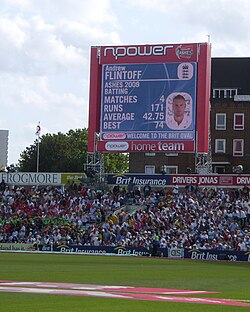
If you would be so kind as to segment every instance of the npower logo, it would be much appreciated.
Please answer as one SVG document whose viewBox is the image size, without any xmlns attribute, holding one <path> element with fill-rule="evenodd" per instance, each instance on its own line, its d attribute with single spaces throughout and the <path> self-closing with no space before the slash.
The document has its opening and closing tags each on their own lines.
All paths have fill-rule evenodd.
<svg viewBox="0 0 250 312">
<path fill-rule="evenodd" d="M 127 151 L 129 147 L 129 146 L 128 142 L 107 142 L 105 145 L 105 149 L 108 151 Z"/>
<path fill-rule="evenodd" d="M 147 45 L 145 46 L 127 46 L 109 47 L 105 47 L 103 52 L 103 56 L 106 57 L 110 54 L 113 55 L 116 60 L 121 57 L 125 57 L 126 56 L 130 57 L 141 56 L 162 56 L 167 55 L 168 49 L 171 49 L 175 46 L 171 45 L 157 45 L 153 46 Z"/>
<path fill-rule="evenodd" d="M 112 139 L 110 140 L 115 139 L 121 139 L 119 140 L 124 139 L 126 138 L 126 134 L 124 133 L 104 133 L 103 136 L 104 139 L 107 140 Z"/>
</svg>

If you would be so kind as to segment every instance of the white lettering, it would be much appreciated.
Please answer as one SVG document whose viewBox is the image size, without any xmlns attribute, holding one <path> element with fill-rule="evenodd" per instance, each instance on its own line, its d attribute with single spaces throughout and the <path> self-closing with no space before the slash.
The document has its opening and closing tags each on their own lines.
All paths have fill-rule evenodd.
<svg viewBox="0 0 250 312">
<path fill-rule="evenodd" d="M 197 177 L 183 176 L 179 177 L 177 176 L 173 176 L 172 183 L 173 184 L 197 184 Z"/>
<path fill-rule="evenodd" d="M 120 96 L 117 95 L 113 96 L 104 96 L 104 103 L 107 104 L 115 104 L 119 103 L 123 104 L 132 103 L 137 103 L 137 97 L 136 95 L 132 96 L 133 95 L 129 96 L 130 95 Z"/>
<path fill-rule="evenodd" d="M 121 185 L 128 185 L 131 181 L 131 177 L 126 178 L 122 177 L 117 177 L 116 180 L 116 184 Z"/>
<path fill-rule="evenodd" d="M 167 55 L 168 49 L 173 49 L 174 45 L 159 45 L 155 46 L 132 46 L 106 47 L 104 48 L 103 55 L 105 58 L 109 54 L 113 55 L 116 60 L 120 57 L 129 56 L 127 57 L 146 56 L 162 56 Z"/>
<path fill-rule="evenodd" d="M 130 112 L 126 113 L 105 113 L 103 117 L 103 120 L 107 120 L 111 121 L 109 120 L 119 121 L 130 120 L 134 120 L 134 115 L 136 114 L 132 113 L 129 113 Z"/>
<path fill-rule="evenodd" d="M 182 143 L 168 143 L 159 141 L 158 143 L 158 147 L 159 151 L 184 151 L 184 144 Z"/>
<path fill-rule="evenodd" d="M 250 177 L 237 177 L 237 184 L 247 184 L 245 185 L 250 184 Z"/>
<path fill-rule="evenodd" d="M 212 177 L 202 176 L 200 177 L 199 178 L 199 184 L 217 184 L 218 182 L 218 177 Z"/>
<path fill-rule="evenodd" d="M 20 173 L 17 172 L 13 173 L 8 173 L 0 174 L 0 180 L 4 179 L 6 183 L 11 184 L 32 185 L 36 184 L 49 185 L 60 185 L 61 179 L 60 180 L 61 175 L 56 173 Z"/>
</svg>

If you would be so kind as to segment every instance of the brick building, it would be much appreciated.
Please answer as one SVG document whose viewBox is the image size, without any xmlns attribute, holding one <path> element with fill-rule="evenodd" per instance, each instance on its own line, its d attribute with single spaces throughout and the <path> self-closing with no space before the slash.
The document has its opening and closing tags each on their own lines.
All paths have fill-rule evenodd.
<svg viewBox="0 0 250 312">
<path fill-rule="evenodd" d="M 211 105 L 210 118 L 210 152 L 208 156 L 211 168 L 213 173 L 250 173 L 250 73 L 250 58 L 212 58 L 211 67 L 211 94 L 210 101 Z M 186 154 L 168 153 L 130 153 L 130 166 L 129 171 L 132 173 L 146 173 L 150 174 L 163 172 L 170 173 L 186 173 L 188 172 L 197 173 L 197 156 L 193 153 Z"/>
</svg>

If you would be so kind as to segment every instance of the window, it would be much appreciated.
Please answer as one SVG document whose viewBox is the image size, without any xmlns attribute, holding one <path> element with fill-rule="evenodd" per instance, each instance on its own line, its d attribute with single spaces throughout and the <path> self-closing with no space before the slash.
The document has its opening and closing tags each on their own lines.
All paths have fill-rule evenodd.
<svg viewBox="0 0 250 312">
<path fill-rule="evenodd" d="M 216 130 L 226 130 L 226 114 L 224 113 L 217 113 L 216 116 Z"/>
<path fill-rule="evenodd" d="M 234 98 L 235 95 L 237 95 L 237 89 L 232 89 L 231 92 L 230 96 L 231 94 L 231 96 L 229 97 Z"/>
<path fill-rule="evenodd" d="M 216 89 L 213 89 L 213 98 L 234 98 L 235 95 L 237 95 L 237 89 L 225 88 L 220 88 Z"/>
<path fill-rule="evenodd" d="M 215 142 L 215 153 L 225 153 L 226 151 L 226 140 L 224 139 L 216 139 Z"/>
<path fill-rule="evenodd" d="M 178 167 L 176 166 L 170 166 L 164 165 L 162 166 L 161 167 L 161 173 L 164 174 L 177 174 L 178 172 Z"/>
<path fill-rule="evenodd" d="M 213 98 L 219 98 L 219 90 L 217 89 L 213 89 Z"/>
<path fill-rule="evenodd" d="M 242 139 L 234 139 L 233 142 L 233 156 L 237 157 L 238 156 L 244 156 L 244 140 Z"/>
<path fill-rule="evenodd" d="M 225 167 L 226 166 L 215 166 L 214 169 L 214 173 L 223 174 L 226 172 Z"/>
<path fill-rule="evenodd" d="M 166 174 L 177 174 L 178 172 L 178 167 L 176 166 L 165 166 L 166 168 Z"/>
<path fill-rule="evenodd" d="M 235 113 L 234 116 L 234 130 L 244 130 L 244 113 Z"/>
<path fill-rule="evenodd" d="M 155 174 L 155 166 L 153 165 L 146 165 L 145 168 L 145 174 Z"/>
</svg>

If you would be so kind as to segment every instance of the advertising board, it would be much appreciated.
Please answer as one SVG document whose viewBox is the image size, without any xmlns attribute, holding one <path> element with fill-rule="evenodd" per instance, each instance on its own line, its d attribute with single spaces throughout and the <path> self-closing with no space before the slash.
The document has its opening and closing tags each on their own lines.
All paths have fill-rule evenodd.
<svg viewBox="0 0 250 312">
<path fill-rule="evenodd" d="M 250 262 L 250 252 L 248 251 L 225 250 L 213 249 L 198 249 L 176 248 L 163 248 L 159 247 L 159 257 L 165 257 L 175 259 L 187 259 L 203 261 L 226 261 L 235 262 L 239 261 L 246 262 Z M 82 245 L 63 245 L 59 246 L 43 245 L 38 245 L 38 250 L 42 252 L 58 252 L 68 254 L 108 255 L 127 256 L 151 256 L 152 250 L 151 248 L 148 249 L 144 247 L 116 246 L 104 246 Z"/>
<path fill-rule="evenodd" d="M 37 173 L 33 172 L 11 172 L 13 173 L 5 172 L 0 172 L 0 181 L 4 181 L 6 184 L 11 185 L 18 185 L 22 186 L 29 185 L 33 186 L 34 185 L 59 185 L 57 186 L 62 185 L 74 183 L 80 183 L 83 178 L 87 176 L 83 173 L 61 173 L 41 172 Z"/>
<path fill-rule="evenodd" d="M 163 188 L 167 186 L 171 186 L 176 185 L 184 187 L 190 185 L 197 187 L 209 186 L 210 187 L 225 187 L 225 188 L 250 186 L 250 175 L 215 175 L 217 174 L 210 175 L 178 174 L 156 174 L 152 175 L 142 174 L 107 174 L 107 183 L 113 185 L 125 186 L 132 185 L 139 186 L 150 185 L 150 186 Z"/>
</svg>

